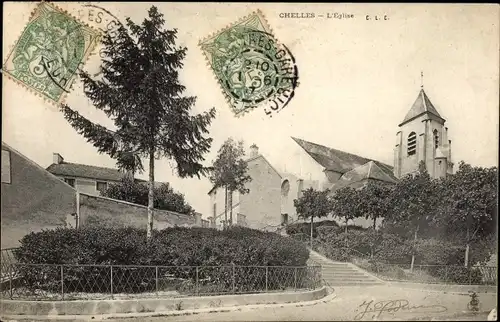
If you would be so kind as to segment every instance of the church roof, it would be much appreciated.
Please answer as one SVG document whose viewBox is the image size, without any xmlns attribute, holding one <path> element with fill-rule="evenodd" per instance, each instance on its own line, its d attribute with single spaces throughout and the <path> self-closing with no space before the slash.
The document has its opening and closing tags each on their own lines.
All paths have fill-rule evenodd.
<svg viewBox="0 0 500 322">
<path fill-rule="evenodd" d="M 293 140 L 300 146 L 319 164 L 325 168 L 325 170 L 329 170 L 339 172 L 343 174 L 368 163 L 371 161 L 375 164 L 377 168 L 392 179 L 397 180 L 393 173 L 393 167 L 384 163 L 335 149 L 330 148 L 300 139 L 292 137 Z"/>
<path fill-rule="evenodd" d="M 406 115 L 400 126 L 413 119 L 425 113 L 429 113 L 434 115 L 444 120 L 440 115 L 426 94 L 423 88 L 419 92 L 418 96 L 409 111 Z"/>
<path fill-rule="evenodd" d="M 335 191 L 339 189 L 350 185 L 357 182 L 361 182 L 364 180 L 372 179 L 389 183 L 396 183 L 396 179 L 392 176 L 390 176 L 386 173 L 373 161 L 370 161 L 365 164 L 361 166 L 355 168 L 350 171 L 343 174 L 339 181 L 338 181 L 329 188 Z"/>
<path fill-rule="evenodd" d="M 350 171 L 345 173 L 341 178 L 341 180 L 352 181 L 350 182 L 359 181 L 365 179 L 373 179 L 390 182 L 392 183 L 396 183 L 396 180 L 395 180 L 381 169 L 374 161 L 370 161 L 365 164 L 356 168 L 355 168 Z"/>
</svg>

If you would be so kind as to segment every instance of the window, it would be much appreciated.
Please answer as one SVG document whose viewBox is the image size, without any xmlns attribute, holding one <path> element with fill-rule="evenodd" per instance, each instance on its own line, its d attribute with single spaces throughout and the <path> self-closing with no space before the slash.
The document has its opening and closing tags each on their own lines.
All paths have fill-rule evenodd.
<svg viewBox="0 0 500 322">
<path fill-rule="evenodd" d="M 65 178 L 63 180 L 72 187 L 75 188 L 75 179 Z"/>
<path fill-rule="evenodd" d="M 216 210 L 216 203 L 214 203 L 213 206 L 213 213 L 214 219 L 215 219 L 217 215 Z"/>
<path fill-rule="evenodd" d="M 411 132 L 408 137 L 408 148 L 407 153 L 408 151 L 408 156 L 417 154 L 416 153 L 416 134 L 415 132 Z"/>
<path fill-rule="evenodd" d="M 2 163 L 1 182 L 10 184 L 11 182 L 11 168 L 10 151 L 6 150 L 2 150 Z"/>
<path fill-rule="evenodd" d="M 290 189 L 290 184 L 288 180 L 286 180 L 282 183 L 281 188 L 281 193 L 282 197 L 287 197 Z"/>
<path fill-rule="evenodd" d="M 439 135 L 437 129 L 436 128 L 433 132 L 434 136 L 435 149 L 436 148 L 439 146 Z"/>
<path fill-rule="evenodd" d="M 97 181 L 96 184 L 96 190 L 100 192 L 101 193 L 103 193 L 107 188 L 107 182 L 103 182 Z"/>
</svg>

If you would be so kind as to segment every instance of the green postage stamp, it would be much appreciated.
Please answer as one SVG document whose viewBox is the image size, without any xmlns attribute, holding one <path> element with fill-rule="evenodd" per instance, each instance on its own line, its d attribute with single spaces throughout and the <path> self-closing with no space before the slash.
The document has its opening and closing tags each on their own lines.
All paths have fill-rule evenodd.
<svg viewBox="0 0 500 322">
<path fill-rule="evenodd" d="M 61 103 L 65 95 L 70 89 L 76 75 L 83 65 L 100 38 L 100 32 L 79 21 L 66 12 L 46 2 L 42 2 L 38 5 L 17 42 L 11 51 L 3 67 L 3 72 L 17 82 L 54 103 Z"/>
<path fill-rule="evenodd" d="M 207 60 L 208 64 L 212 69 L 225 97 L 234 113 L 239 116 L 255 108 L 262 108 L 265 113 L 271 116 L 285 107 L 293 97 L 298 83 L 298 71 L 294 57 L 286 46 L 279 44 L 272 34 L 267 22 L 261 12 L 257 11 L 224 29 L 203 40 L 199 44 Z"/>
</svg>

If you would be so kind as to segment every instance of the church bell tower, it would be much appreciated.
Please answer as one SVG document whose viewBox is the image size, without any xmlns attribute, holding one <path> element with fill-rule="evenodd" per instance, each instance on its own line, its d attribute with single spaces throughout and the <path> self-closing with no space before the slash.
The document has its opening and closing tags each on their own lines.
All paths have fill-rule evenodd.
<svg viewBox="0 0 500 322">
<path fill-rule="evenodd" d="M 397 139 L 394 151 L 394 175 L 398 178 L 418 171 L 418 166 L 421 161 L 425 163 L 427 171 L 432 178 L 444 177 L 449 174 L 453 173 L 453 164 L 451 161 L 451 140 L 448 140 L 448 129 L 445 125 L 446 120 L 441 116 L 426 94 L 422 83 L 420 91 L 415 101 L 403 120 L 399 125 L 399 130 L 396 135 Z"/>
</svg>

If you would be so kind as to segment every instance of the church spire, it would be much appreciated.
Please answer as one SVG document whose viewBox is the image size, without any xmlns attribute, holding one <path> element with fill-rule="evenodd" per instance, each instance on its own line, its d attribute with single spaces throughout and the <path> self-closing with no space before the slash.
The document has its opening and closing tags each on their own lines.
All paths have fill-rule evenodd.
<svg viewBox="0 0 500 322">
<path fill-rule="evenodd" d="M 424 75 L 423 76 L 423 71 L 421 71 L 421 89 L 425 88 L 424 87 L 423 83 L 423 79 Z"/>
<path fill-rule="evenodd" d="M 423 114 L 428 113 L 435 115 L 439 118 L 444 120 L 440 115 L 437 110 L 431 102 L 427 96 L 423 88 L 423 72 L 421 72 L 421 76 L 422 80 L 421 89 L 416 99 L 408 113 L 406 115 L 403 121 L 399 126 L 401 126 L 406 123 L 410 121 Z"/>
</svg>

